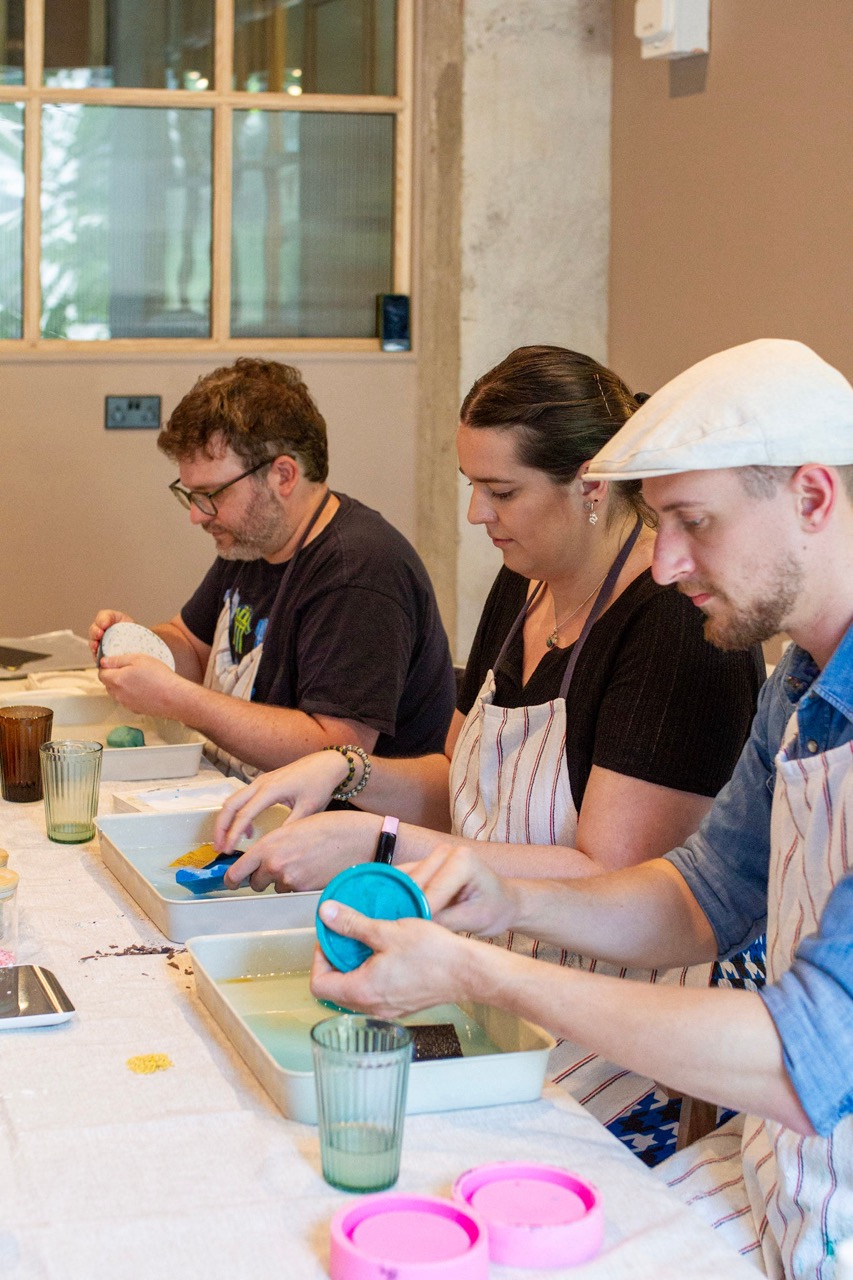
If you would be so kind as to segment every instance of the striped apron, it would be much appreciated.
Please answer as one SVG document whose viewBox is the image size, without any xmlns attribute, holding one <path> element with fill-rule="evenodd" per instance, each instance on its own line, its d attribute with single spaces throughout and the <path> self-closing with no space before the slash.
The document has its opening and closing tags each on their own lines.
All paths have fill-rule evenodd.
<svg viewBox="0 0 853 1280">
<path fill-rule="evenodd" d="M 263 639 L 236 663 L 232 655 L 231 637 L 238 622 L 239 606 L 235 597 L 227 597 L 218 617 L 203 683 L 206 688 L 248 701 L 252 701 L 254 688 L 264 649 Z M 282 606 L 288 584 L 298 556 L 316 522 L 332 496 L 331 491 L 327 489 L 302 534 L 284 572 L 271 608 L 264 636 L 268 635 Z M 258 776 L 261 770 L 240 760 L 212 741 L 207 739 L 203 753 L 223 774 L 249 781 Z"/>
<path fill-rule="evenodd" d="M 450 765 L 450 790 L 453 833 L 476 840 L 575 847 L 578 814 L 571 790 L 566 757 L 567 695 L 579 654 L 591 627 L 604 609 L 633 542 L 629 539 L 610 571 L 572 653 L 557 698 L 540 705 L 511 709 L 495 706 L 495 675 L 538 592 L 532 594 L 510 631 L 462 727 Z M 549 1060 L 550 1078 L 565 1087 L 605 1125 L 626 1114 L 655 1088 L 654 1082 L 627 1071 L 569 1041 L 560 1039 Z M 708 986 L 710 965 L 668 971 L 629 969 L 582 957 L 540 940 L 515 932 L 490 940 L 516 952 L 551 962 L 641 981 Z"/>
<path fill-rule="evenodd" d="M 746 1115 L 660 1165 L 656 1172 L 742 1252 L 762 1260 L 767 1275 L 775 1279 L 833 1280 L 835 1243 L 853 1234 L 853 1116 L 840 1121 L 829 1138 L 801 1136 L 777 1123 Z M 771 820 L 771 847 L 768 881 L 767 982 L 775 982 L 789 969 L 801 939 L 814 933 L 832 889 L 853 866 L 853 742 L 813 757 L 794 758 L 791 751 L 796 716 L 789 722 L 785 744 L 776 757 L 776 780 Z"/>
<path fill-rule="evenodd" d="M 232 628 L 232 598 L 226 598 L 217 620 L 214 637 L 203 682 L 205 687 L 246 701 L 251 701 L 255 682 L 263 651 L 263 642 L 256 644 L 254 648 L 237 662 L 233 659 L 230 640 Z M 212 741 L 207 739 L 204 750 L 205 756 L 227 776 L 235 776 L 247 782 L 257 776 L 260 770 L 239 760 Z"/>
</svg>

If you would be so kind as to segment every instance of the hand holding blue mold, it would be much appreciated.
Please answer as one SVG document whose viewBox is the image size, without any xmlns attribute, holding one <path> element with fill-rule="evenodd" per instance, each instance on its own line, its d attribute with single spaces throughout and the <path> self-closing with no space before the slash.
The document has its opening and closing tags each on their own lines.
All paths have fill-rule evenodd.
<svg viewBox="0 0 853 1280">
<path fill-rule="evenodd" d="M 318 944 L 329 962 L 341 972 L 348 972 L 359 967 L 373 953 L 370 947 L 353 937 L 346 937 L 337 933 L 320 918 L 319 909 L 329 899 L 342 903 L 373 919 L 394 920 L 413 917 L 429 920 L 431 916 L 429 905 L 423 891 L 412 878 L 397 868 L 382 863 L 371 863 L 351 867 L 335 876 L 320 896 L 316 921 Z"/>
<path fill-rule="evenodd" d="M 242 851 L 219 854 L 211 861 L 202 867 L 185 866 L 178 869 L 175 876 L 176 882 L 197 894 L 225 888 L 224 881 L 225 873 L 238 858 L 242 856 Z"/>
<path fill-rule="evenodd" d="M 383 1019 L 394 1019 L 458 1002 L 460 995 L 460 973 L 476 966 L 477 958 L 485 949 L 474 940 L 457 936 L 429 919 L 413 916 L 381 919 L 362 914 L 342 901 L 329 898 L 319 908 L 324 928 L 350 945 L 359 944 L 367 951 L 365 960 L 349 971 L 342 971 L 331 962 L 321 944 L 316 947 L 312 964 L 310 988 L 315 998 L 352 1010 L 371 1013 Z"/>
</svg>

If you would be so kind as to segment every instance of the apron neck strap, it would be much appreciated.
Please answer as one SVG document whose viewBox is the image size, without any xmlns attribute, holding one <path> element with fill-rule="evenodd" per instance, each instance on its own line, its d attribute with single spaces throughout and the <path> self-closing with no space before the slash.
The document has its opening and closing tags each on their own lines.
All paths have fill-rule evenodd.
<svg viewBox="0 0 853 1280">
<path fill-rule="evenodd" d="M 275 601 L 271 610 L 271 616 L 284 595 L 298 557 L 310 533 L 332 496 L 331 490 L 327 488 L 323 497 L 314 510 L 297 543 L 293 553 L 288 562 L 277 591 Z"/>
<path fill-rule="evenodd" d="M 592 628 L 609 603 L 618 578 L 638 538 L 644 523 L 639 516 L 631 533 L 624 543 L 612 564 L 589 613 L 579 636 L 574 645 L 563 679 L 560 690 L 560 697 L 566 699 L 579 657 Z"/>
<path fill-rule="evenodd" d="M 327 488 L 321 500 L 313 512 L 299 539 L 285 571 L 279 593 L 287 582 L 295 562 L 308 537 L 329 501 L 332 495 L 331 490 Z"/>
<path fill-rule="evenodd" d="M 284 602 L 289 581 L 292 575 L 298 556 L 311 532 L 332 496 L 332 491 L 328 488 L 313 512 L 299 539 L 292 555 L 286 566 L 269 613 L 268 630 L 272 635 L 275 623 L 284 606 Z M 280 671 L 275 679 L 267 697 L 267 702 L 274 702 L 278 685 L 283 681 L 283 676 Z"/>
<path fill-rule="evenodd" d="M 491 666 L 493 671 L 497 672 L 512 641 L 522 626 L 532 606 L 542 592 L 546 584 L 541 580 L 529 596 L 512 625 L 494 662 Z"/>
</svg>

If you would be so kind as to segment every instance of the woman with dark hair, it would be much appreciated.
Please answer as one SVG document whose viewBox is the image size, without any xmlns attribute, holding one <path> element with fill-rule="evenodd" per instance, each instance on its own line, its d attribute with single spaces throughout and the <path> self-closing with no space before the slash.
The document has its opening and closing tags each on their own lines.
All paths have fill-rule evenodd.
<svg viewBox="0 0 853 1280">
<path fill-rule="evenodd" d="M 369 759 L 352 747 L 318 753 L 258 779 L 226 803 L 216 829 L 217 846 L 231 849 L 259 812 L 278 800 L 292 806 L 292 819 L 257 843 L 230 870 L 227 883 L 300 890 L 319 887 L 345 866 L 387 854 L 396 835 L 395 862 L 423 859 L 452 832 L 455 841 L 476 841 L 478 850 L 500 874 L 542 878 L 594 875 L 663 854 L 693 832 L 730 774 L 747 736 L 763 674 L 756 653 L 718 651 L 704 640 L 702 616 L 682 594 L 653 582 L 650 569 L 654 532 L 638 485 L 586 480 L 587 463 L 635 410 L 639 402 L 616 375 L 589 357 L 554 346 L 521 347 L 476 382 L 462 404 L 457 440 L 460 469 L 471 489 L 468 520 L 483 525 L 505 561 L 487 599 L 461 685 L 444 755 L 407 760 Z M 555 1051 L 554 1074 L 607 1123 L 643 1096 L 650 1085 L 564 1044 Z M 587 964 L 516 933 L 506 945 L 560 963 Z M 707 984 L 709 969 L 668 974 L 670 982 Z M 356 802 L 361 813 L 323 813 L 331 796 Z M 630 974 L 654 982 L 657 974 Z"/>
</svg>

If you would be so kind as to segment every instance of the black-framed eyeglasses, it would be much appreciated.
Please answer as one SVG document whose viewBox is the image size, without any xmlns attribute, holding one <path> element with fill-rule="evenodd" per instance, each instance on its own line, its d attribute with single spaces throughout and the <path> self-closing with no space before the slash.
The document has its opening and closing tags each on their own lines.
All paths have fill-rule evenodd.
<svg viewBox="0 0 853 1280">
<path fill-rule="evenodd" d="M 271 460 L 264 460 L 211 491 L 188 490 L 182 487 L 178 479 L 169 486 L 170 490 L 185 509 L 189 510 L 193 505 L 204 514 L 215 517 L 218 513 L 214 498 L 239 481 L 255 473 L 264 467 L 271 465 Z"/>
</svg>

